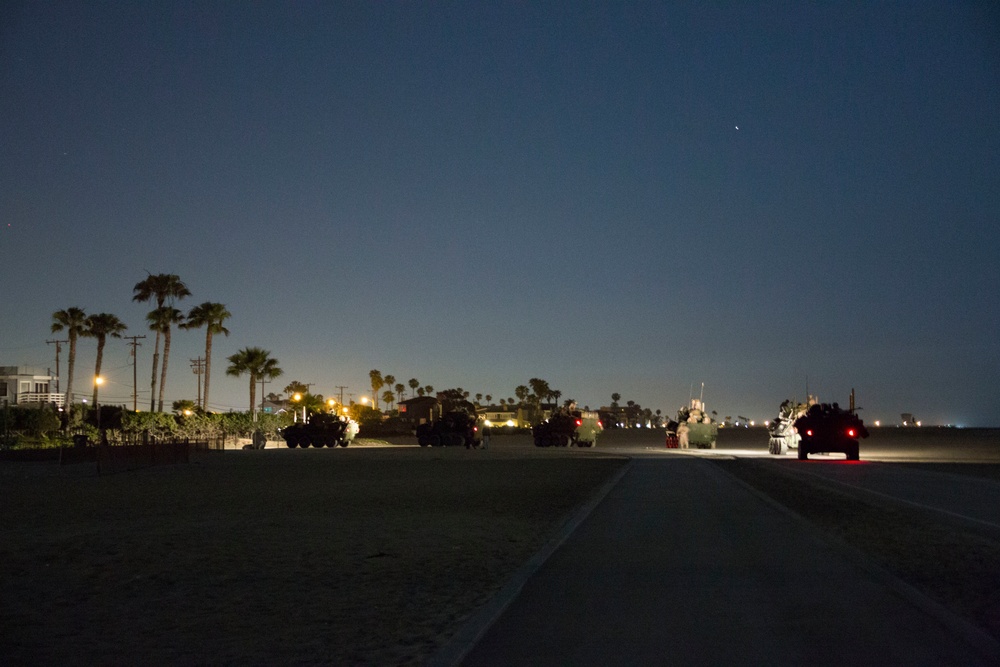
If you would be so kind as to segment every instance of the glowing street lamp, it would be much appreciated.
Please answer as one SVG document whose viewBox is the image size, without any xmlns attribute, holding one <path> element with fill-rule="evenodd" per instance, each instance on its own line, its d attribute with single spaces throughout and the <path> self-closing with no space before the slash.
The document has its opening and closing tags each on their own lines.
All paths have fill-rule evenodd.
<svg viewBox="0 0 1000 667">
<path fill-rule="evenodd" d="M 301 393 L 295 393 L 291 399 L 296 402 L 300 402 L 304 399 Z M 303 416 L 303 420 L 304 424 L 307 421 L 306 416 L 306 407 L 304 403 L 302 404 Z M 293 420 L 297 420 L 297 410 L 293 412 Z"/>
</svg>

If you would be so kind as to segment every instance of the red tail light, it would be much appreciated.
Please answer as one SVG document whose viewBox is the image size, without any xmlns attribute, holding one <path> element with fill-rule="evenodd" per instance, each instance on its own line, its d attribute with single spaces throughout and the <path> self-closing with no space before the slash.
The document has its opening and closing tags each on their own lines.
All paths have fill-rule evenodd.
<svg viewBox="0 0 1000 667">
<path fill-rule="evenodd" d="M 847 435 L 852 438 L 855 437 L 855 431 L 853 428 L 849 428 L 847 431 Z"/>
<path fill-rule="evenodd" d="M 814 432 L 810 429 L 809 428 L 806 432 L 806 434 L 808 437 L 812 437 L 813 433 Z"/>
<path fill-rule="evenodd" d="M 576 420 L 576 424 L 577 426 L 581 426 L 582 425 L 582 421 L 580 420 Z"/>
</svg>

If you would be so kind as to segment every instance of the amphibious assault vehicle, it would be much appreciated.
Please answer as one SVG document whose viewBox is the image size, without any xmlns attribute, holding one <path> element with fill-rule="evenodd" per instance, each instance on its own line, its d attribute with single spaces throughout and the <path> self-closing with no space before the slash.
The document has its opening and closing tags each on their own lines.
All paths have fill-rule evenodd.
<svg viewBox="0 0 1000 667">
<path fill-rule="evenodd" d="M 282 429 L 281 434 L 289 448 L 326 447 L 347 447 L 354 438 L 358 432 L 358 424 L 352 420 L 333 415 L 319 413 L 311 415 L 309 422 L 298 422 Z"/>
</svg>

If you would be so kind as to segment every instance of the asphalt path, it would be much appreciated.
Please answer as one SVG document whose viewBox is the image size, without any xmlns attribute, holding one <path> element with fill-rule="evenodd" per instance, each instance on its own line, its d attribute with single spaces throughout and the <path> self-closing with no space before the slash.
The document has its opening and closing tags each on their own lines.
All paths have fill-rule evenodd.
<svg viewBox="0 0 1000 667">
<path fill-rule="evenodd" d="M 861 460 L 891 462 L 939 462 L 1000 463 L 1000 429 L 917 428 L 873 427 L 870 431 L 870 437 L 860 441 Z M 618 452 L 632 456 L 666 454 L 663 431 L 646 429 L 611 429 L 604 432 L 598 440 L 597 450 Z M 765 428 L 720 428 L 716 450 L 687 450 L 688 453 L 710 455 L 760 456 L 771 457 L 767 452 L 768 434 Z M 842 454 L 810 455 L 810 460 L 845 459 Z M 793 452 L 777 459 L 796 459 Z"/>
<path fill-rule="evenodd" d="M 699 457 L 673 456 L 662 458 L 638 458 L 587 517 L 535 571 L 524 573 L 516 593 L 489 618 L 475 618 L 433 664 L 492 665 L 647 665 L 878 664 L 889 665 L 996 664 L 998 648 L 953 615 L 910 590 L 842 546 L 827 541 L 810 526 Z"/>
</svg>

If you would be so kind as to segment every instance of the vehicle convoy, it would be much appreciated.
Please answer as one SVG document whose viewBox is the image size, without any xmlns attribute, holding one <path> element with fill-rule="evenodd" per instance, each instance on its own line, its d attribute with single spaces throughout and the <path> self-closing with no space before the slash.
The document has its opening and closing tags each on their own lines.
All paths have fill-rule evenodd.
<svg viewBox="0 0 1000 667">
<path fill-rule="evenodd" d="M 335 415 L 317 413 L 311 415 L 308 422 L 297 422 L 282 429 L 281 434 L 289 448 L 328 447 L 346 447 L 353 441 L 359 430 L 358 422 Z"/>
<path fill-rule="evenodd" d="M 532 431 L 535 447 L 565 447 L 569 446 L 590 447 L 595 447 L 598 435 L 603 430 L 603 426 L 596 412 L 573 410 L 559 410 L 544 421 L 532 427 Z"/>
<path fill-rule="evenodd" d="M 468 412 L 460 410 L 454 410 L 446 413 L 439 419 L 421 424 L 416 427 L 416 436 L 421 447 L 432 446 L 455 446 L 478 447 L 481 443 L 480 435 L 478 431 L 476 417 Z"/>
<path fill-rule="evenodd" d="M 852 390 L 850 410 L 842 410 L 837 403 L 829 404 L 815 404 L 809 407 L 805 415 L 795 420 L 794 427 L 801 439 L 798 445 L 798 459 L 803 460 L 807 459 L 809 454 L 835 452 L 843 452 L 848 460 L 859 460 L 859 438 L 867 438 L 869 434 L 862 421 L 855 413 L 854 402 L 854 395 Z"/>
</svg>

